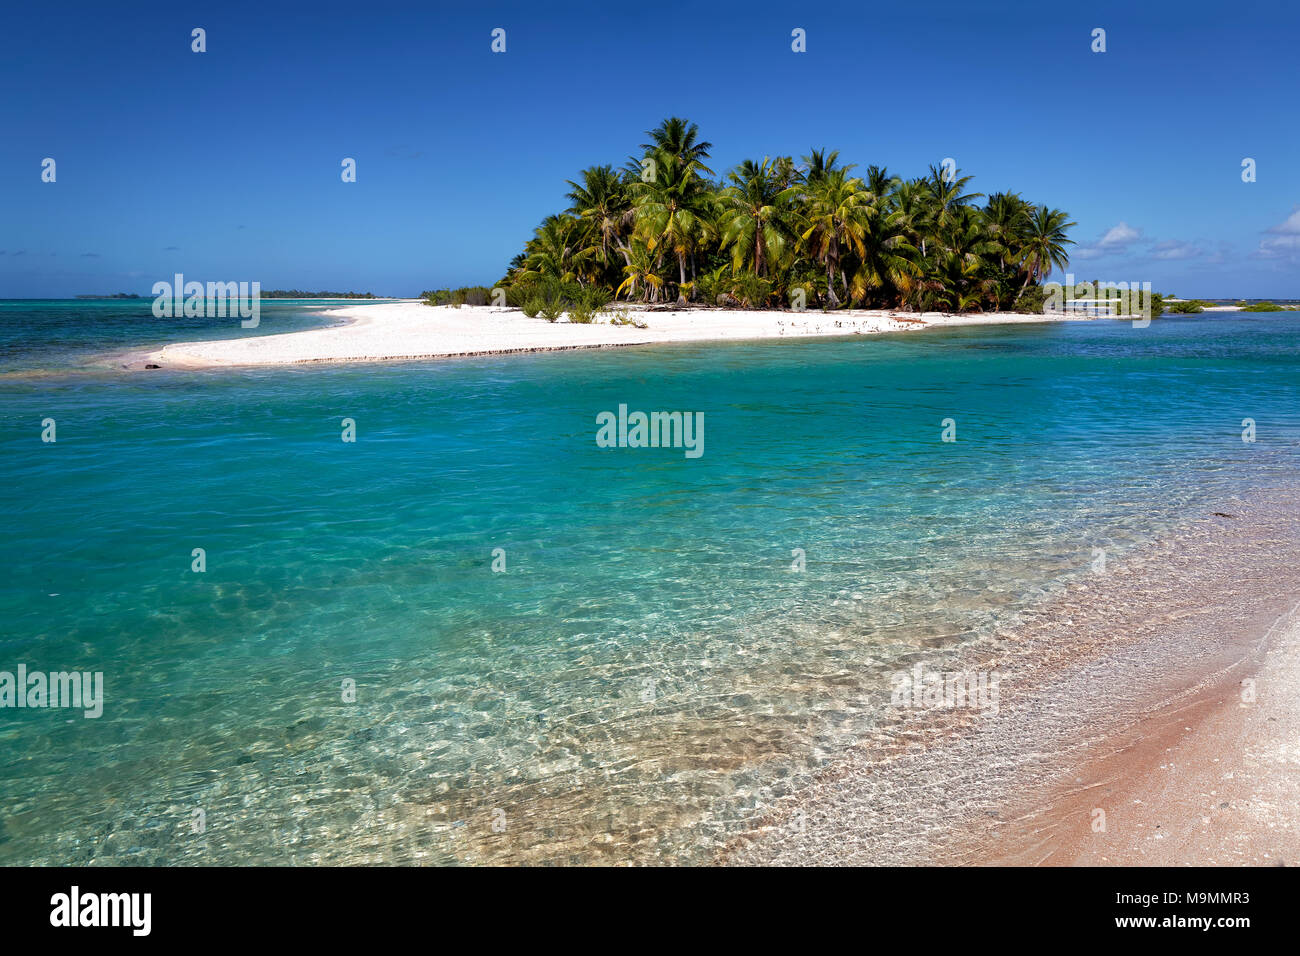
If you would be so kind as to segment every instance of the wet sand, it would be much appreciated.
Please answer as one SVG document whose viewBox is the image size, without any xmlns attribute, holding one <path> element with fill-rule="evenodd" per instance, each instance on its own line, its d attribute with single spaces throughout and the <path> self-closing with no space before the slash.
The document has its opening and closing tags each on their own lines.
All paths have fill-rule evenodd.
<svg viewBox="0 0 1300 956">
<path fill-rule="evenodd" d="M 1300 688 L 1300 587 L 1293 572 L 1300 558 L 1300 521 L 1291 491 L 1223 504 L 1228 517 L 1209 514 L 1186 530 L 1099 574 L 1082 577 L 989 642 L 964 654 L 964 666 L 1003 671 L 998 713 L 957 710 L 912 711 L 857 748 L 720 853 L 717 862 L 734 864 L 1265 865 L 1300 861 L 1300 715 L 1295 704 Z"/>
<path fill-rule="evenodd" d="M 1265 648 L 1262 666 L 1249 662 L 1242 680 L 1225 679 L 1186 701 L 1152 714 L 1137 727 L 1097 747 L 1082 760 L 1078 776 L 1047 794 L 1041 805 L 1013 821 L 982 862 L 1010 865 L 1297 865 L 1300 856 L 1300 707 L 1300 607 L 1281 617 Z M 1101 830 L 1093 812 L 1098 808 L 1111 808 Z"/>
</svg>

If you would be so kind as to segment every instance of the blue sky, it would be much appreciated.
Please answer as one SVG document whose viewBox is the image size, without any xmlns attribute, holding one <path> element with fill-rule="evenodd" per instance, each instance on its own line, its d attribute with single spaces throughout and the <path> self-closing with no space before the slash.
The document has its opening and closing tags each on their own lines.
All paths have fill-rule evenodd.
<svg viewBox="0 0 1300 956">
<path fill-rule="evenodd" d="M 0 298 L 138 291 L 178 271 L 201 281 L 261 281 L 264 288 L 309 288 L 409 295 L 440 286 L 493 282 L 542 217 L 564 206 L 565 182 L 586 165 L 623 162 L 664 115 L 686 115 L 714 145 L 712 167 L 719 173 L 743 159 L 837 147 L 843 160 L 913 176 L 951 156 L 981 193 L 1006 189 L 1066 210 L 1077 221 L 1072 270 L 1080 278 L 1143 282 L 1184 295 L 1300 297 L 1300 128 L 1295 107 L 1300 6 L 1284 2 L 965 3 L 523 3 L 177 3 L 10 5 L 0 41 Z M 207 30 L 207 53 L 190 52 L 193 27 Z M 357 183 L 340 181 L 342 158 L 357 160 Z M 506 29 L 506 54 L 489 50 L 494 27 Z M 1095 27 L 1106 29 L 1107 53 L 1090 52 Z M 41 182 L 43 158 L 57 160 L 57 182 Z M 1241 182 L 1244 157 L 1257 161 L 1257 182 Z M 790 33 L 806 30 L 807 53 L 792 53 Z"/>
</svg>

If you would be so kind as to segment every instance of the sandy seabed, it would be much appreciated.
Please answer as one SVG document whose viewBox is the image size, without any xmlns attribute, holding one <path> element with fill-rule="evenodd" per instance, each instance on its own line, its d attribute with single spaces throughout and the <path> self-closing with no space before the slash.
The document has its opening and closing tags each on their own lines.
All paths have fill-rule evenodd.
<svg viewBox="0 0 1300 956">
<path fill-rule="evenodd" d="M 967 666 L 1004 673 L 997 713 L 947 710 L 920 712 L 856 747 L 718 856 L 729 864 L 1228 866 L 1295 865 L 1300 862 L 1300 607 L 1293 569 L 1300 558 L 1300 519 L 1292 487 L 1234 500 L 1100 574 L 1082 577 L 968 654 Z"/>
</svg>

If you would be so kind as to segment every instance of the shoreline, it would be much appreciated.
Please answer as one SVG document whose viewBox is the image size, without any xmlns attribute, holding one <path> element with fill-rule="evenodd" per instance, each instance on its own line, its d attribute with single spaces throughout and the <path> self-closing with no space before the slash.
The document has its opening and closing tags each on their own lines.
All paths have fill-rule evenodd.
<svg viewBox="0 0 1300 956">
<path fill-rule="evenodd" d="M 312 364 L 408 361 L 695 342 L 760 340 L 779 338 L 825 338 L 954 326 L 1018 324 L 1093 320 L 1088 316 L 1051 316 L 1015 313 L 906 313 L 876 310 L 845 310 L 832 313 L 709 309 L 627 310 L 648 328 L 604 323 L 578 324 L 525 317 L 518 309 L 487 306 L 426 306 L 421 300 L 347 306 L 322 311 L 321 315 L 348 320 L 322 328 L 228 339 L 175 343 L 151 350 L 135 350 L 112 357 L 114 364 L 136 370 L 152 365 L 165 369 L 187 370 Z"/>
<path fill-rule="evenodd" d="M 808 788 L 787 798 L 716 854 L 715 863 L 726 865 L 1276 865 L 1300 861 L 1300 712 L 1300 601 L 1290 569 L 1300 553 L 1300 517 L 1281 490 L 1258 502 L 1225 502 L 1234 517 L 1210 515 L 1116 563 L 1104 576 L 1086 575 L 978 648 L 960 655 L 960 666 L 1002 670 L 1001 705 L 994 714 L 959 708 L 908 712 L 839 758 Z"/>
<path fill-rule="evenodd" d="M 1020 818 L 980 862 L 986 865 L 1144 866 L 1212 865 L 1295 865 L 1300 859 L 1296 806 L 1300 806 L 1300 750 L 1296 743 L 1300 717 L 1292 705 L 1300 686 L 1300 605 L 1295 605 L 1277 620 L 1255 654 L 1243 661 L 1240 669 L 1149 716 L 1139 731 L 1118 735 L 1093 749 L 1080 763 L 1077 778 L 1057 786 L 1041 807 Z M 1093 809 L 1100 804 L 1115 806 L 1121 814 L 1102 833 L 1093 830 Z"/>
</svg>

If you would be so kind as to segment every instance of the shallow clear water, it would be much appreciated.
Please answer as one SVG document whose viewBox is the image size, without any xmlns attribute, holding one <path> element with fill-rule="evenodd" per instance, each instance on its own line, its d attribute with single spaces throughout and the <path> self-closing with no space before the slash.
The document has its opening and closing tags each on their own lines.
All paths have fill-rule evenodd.
<svg viewBox="0 0 1300 956">
<path fill-rule="evenodd" d="M 354 300 L 264 299 L 259 304 L 259 325 L 253 330 L 243 328 L 239 318 L 178 315 L 159 319 L 152 314 L 152 299 L 36 300 L 0 299 L 0 376 L 8 377 L 111 362 L 112 353 L 135 348 L 156 348 L 171 342 L 222 339 L 316 328 L 336 323 L 324 310 L 359 304 Z"/>
<path fill-rule="evenodd" d="M 1224 314 L 1158 320 L 1145 330 L 1114 322 L 953 329 L 824 341 L 691 345 L 419 363 L 186 373 L 69 369 L 113 345 L 150 345 L 148 303 L 128 305 L 120 342 L 64 336 L 41 376 L 28 331 L 41 321 L 11 303 L 0 309 L 3 499 L 0 670 L 103 670 L 108 691 L 101 719 L 55 710 L 0 710 L 0 862 L 432 862 L 697 860 L 875 725 L 889 690 L 885 674 L 937 649 L 961 647 L 1090 565 L 1097 547 L 1117 556 L 1229 496 L 1293 478 L 1300 444 L 1300 320 L 1293 316 Z M 633 409 L 703 411 L 706 451 L 597 448 L 595 416 L 622 403 Z M 40 442 L 42 419 L 56 419 L 58 443 Z M 206 549 L 207 572 L 191 572 L 192 549 Z M 356 420 L 357 442 L 341 441 L 341 419 Z M 956 420 L 956 442 L 941 442 L 942 419 Z M 1241 441 L 1243 418 L 1258 423 L 1255 443 Z M 505 549 L 506 572 L 492 571 L 493 549 Z M 804 549 L 807 569 L 792 572 L 792 549 Z M 190 829 L 195 808 L 207 814 L 204 834 Z M 357 682 L 356 703 L 342 701 L 344 680 Z M 317 322 L 299 305 L 286 321 Z"/>
</svg>

